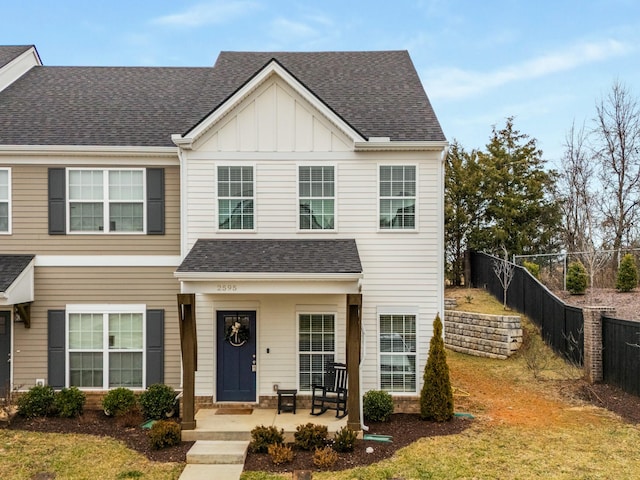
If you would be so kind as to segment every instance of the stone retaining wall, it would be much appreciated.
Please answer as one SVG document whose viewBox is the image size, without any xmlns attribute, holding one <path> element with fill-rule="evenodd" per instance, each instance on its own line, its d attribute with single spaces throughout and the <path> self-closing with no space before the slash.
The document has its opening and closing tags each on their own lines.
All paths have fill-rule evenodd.
<svg viewBox="0 0 640 480">
<path fill-rule="evenodd" d="M 446 310 L 444 324 L 445 338 L 445 345 L 452 350 L 472 355 L 492 358 L 505 359 L 515 353 L 521 345 L 523 333 L 519 316 L 494 315 L 482 314 L 451 310 Z"/>
</svg>

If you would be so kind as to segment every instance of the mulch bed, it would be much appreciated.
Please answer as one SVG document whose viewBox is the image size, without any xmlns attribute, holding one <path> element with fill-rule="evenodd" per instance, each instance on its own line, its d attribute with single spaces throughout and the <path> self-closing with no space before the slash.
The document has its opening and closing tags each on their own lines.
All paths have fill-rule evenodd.
<svg viewBox="0 0 640 480">
<path fill-rule="evenodd" d="M 25 419 L 19 416 L 15 417 L 9 426 L 3 427 L 8 429 L 58 433 L 77 433 L 111 437 L 121 441 L 130 448 L 139 452 L 151 460 L 162 462 L 185 462 L 187 452 L 195 442 L 183 442 L 178 446 L 157 450 L 153 450 L 147 437 L 147 431 L 138 426 L 134 427 L 123 426 L 115 419 L 107 416 L 101 411 L 89 410 L 78 419 L 50 418 Z M 451 421 L 442 423 L 421 421 L 417 414 L 394 414 L 390 422 L 378 423 L 369 423 L 369 433 L 392 436 L 393 443 L 357 440 L 355 452 L 339 454 L 339 459 L 333 469 L 344 469 L 368 465 L 390 457 L 399 449 L 423 437 L 457 434 L 469 427 L 473 421 L 462 417 L 456 417 Z M 619 415 L 627 422 L 636 424 L 640 422 L 640 397 L 629 394 L 613 386 L 602 384 L 590 385 L 583 381 L 578 380 L 562 388 L 566 393 L 581 400 L 610 410 Z M 310 452 L 297 451 L 293 462 L 282 466 L 275 466 L 267 454 L 248 454 L 245 464 L 245 470 L 254 470 L 278 472 L 290 472 L 294 470 L 306 470 L 317 471 Z M 373 453 L 365 453 L 368 446 L 373 448 Z"/>
</svg>

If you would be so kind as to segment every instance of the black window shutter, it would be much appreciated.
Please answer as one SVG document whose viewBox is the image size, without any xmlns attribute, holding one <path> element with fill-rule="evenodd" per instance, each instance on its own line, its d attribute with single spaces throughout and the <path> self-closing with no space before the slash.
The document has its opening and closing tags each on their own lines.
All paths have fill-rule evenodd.
<svg viewBox="0 0 640 480">
<path fill-rule="evenodd" d="M 164 168 L 149 168 L 146 170 L 147 182 L 147 233 L 150 235 L 164 235 L 165 231 L 165 201 Z"/>
<path fill-rule="evenodd" d="M 49 231 L 49 235 L 66 235 L 66 173 L 64 168 L 48 168 L 48 175 Z"/>
<path fill-rule="evenodd" d="M 48 384 L 55 388 L 61 388 L 65 387 L 65 375 L 66 371 L 65 358 L 65 310 L 48 310 Z"/>
<path fill-rule="evenodd" d="M 164 310 L 160 309 L 156 310 L 149 309 L 146 313 L 146 338 L 147 342 L 146 349 L 146 382 L 147 386 L 158 383 L 164 383 Z"/>
</svg>

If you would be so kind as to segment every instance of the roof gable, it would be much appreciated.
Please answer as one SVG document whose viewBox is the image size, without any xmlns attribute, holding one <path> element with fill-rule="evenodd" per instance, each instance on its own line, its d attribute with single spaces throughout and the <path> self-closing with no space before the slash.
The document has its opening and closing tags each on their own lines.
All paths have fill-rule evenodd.
<svg viewBox="0 0 640 480">
<path fill-rule="evenodd" d="M 212 138 L 214 145 L 204 149 L 240 151 L 244 150 L 257 151 L 333 150 L 338 143 L 338 149 L 343 149 L 351 143 L 365 140 L 355 129 L 290 73 L 277 60 L 273 59 L 241 86 L 197 125 L 184 135 L 175 135 L 171 138 L 179 146 L 190 149 Z M 306 136 L 303 131 L 310 132 Z M 230 140 L 225 142 L 224 137 Z"/>
</svg>

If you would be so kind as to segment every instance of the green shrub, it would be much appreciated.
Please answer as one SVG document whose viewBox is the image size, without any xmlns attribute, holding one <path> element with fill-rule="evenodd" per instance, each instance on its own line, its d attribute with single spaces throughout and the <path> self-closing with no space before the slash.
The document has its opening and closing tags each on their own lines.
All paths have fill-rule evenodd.
<svg viewBox="0 0 640 480">
<path fill-rule="evenodd" d="M 172 387 L 162 384 L 155 384 L 148 387 L 139 397 L 139 403 L 143 414 L 146 419 L 162 419 L 166 417 L 170 417 L 174 413 L 176 392 Z"/>
<path fill-rule="evenodd" d="M 566 282 L 567 290 L 572 294 L 584 294 L 586 290 L 588 277 L 585 267 L 579 262 L 572 262 L 568 267 Z"/>
<path fill-rule="evenodd" d="M 294 452 L 290 446 L 286 446 L 282 444 L 273 444 L 268 446 L 268 453 L 271 457 L 272 461 L 275 465 L 279 465 L 292 462 L 294 458 Z"/>
<path fill-rule="evenodd" d="M 252 440 L 249 447 L 252 452 L 257 453 L 267 453 L 269 445 L 280 444 L 284 444 L 284 429 L 279 430 L 274 426 L 264 427 L 266 426 L 260 425 L 251 430 L 251 436 Z"/>
<path fill-rule="evenodd" d="M 69 418 L 76 417 L 82 414 L 86 398 L 85 394 L 76 387 L 64 388 L 55 394 L 54 406 L 57 416 Z"/>
<path fill-rule="evenodd" d="M 313 456 L 313 462 L 317 467 L 326 469 L 331 468 L 334 466 L 338 459 L 338 456 L 335 450 L 328 446 L 316 449 Z"/>
<path fill-rule="evenodd" d="M 537 264 L 533 262 L 523 261 L 523 265 L 531 275 L 537 279 L 539 279 L 540 271 L 540 265 Z"/>
<path fill-rule="evenodd" d="M 381 390 L 368 390 L 363 397 L 363 415 L 366 420 L 373 422 L 385 422 L 389 420 L 394 410 L 393 399 L 389 392 Z"/>
<path fill-rule="evenodd" d="M 102 400 L 102 404 L 105 414 L 113 416 L 119 416 L 126 413 L 130 410 L 136 407 L 136 397 L 132 390 L 123 387 L 119 387 L 109 391 Z"/>
<path fill-rule="evenodd" d="M 446 359 L 446 353 L 442 336 L 443 326 L 438 314 L 433 323 L 433 335 L 431 339 L 429 353 L 424 372 L 424 382 L 420 397 L 421 417 L 424 420 L 434 420 L 440 422 L 450 420 L 453 416 L 453 392 L 450 379 L 449 370 Z"/>
<path fill-rule="evenodd" d="M 178 445 L 181 441 L 181 428 L 179 424 L 173 421 L 167 420 L 161 420 L 154 423 L 148 433 L 148 434 L 152 448 L 157 449 Z"/>
<path fill-rule="evenodd" d="M 54 412 L 55 391 L 51 386 L 45 385 L 47 386 L 35 386 L 18 398 L 17 405 L 19 414 L 27 418 L 41 417 L 50 415 Z"/>
<path fill-rule="evenodd" d="M 312 423 L 308 423 L 304 425 L 298 425 L 294 434 L 294 444 L 300 449 L 309 451 L 317 448 L 321 448 L 325 446 L 327 442 L 328 430 L 327 426 L 323 425 L 317 425 Z"/>
<path fill-rule="evenodd" d="M 616 283 L 616 289 L 621 292 L 629 292 L 638 286 L 638 270 L 633 255 L 627 253 L 622 259 L 618 271 Z"/>
<path fill-rule="evenodd" d="M 345 426 L 336 432 L 334 439 L 333 448 L 338 452 L 352 452 L 355 448 L 357 437 L 357 433 L 352 430 L 349 427 Z"/>
</svg>

